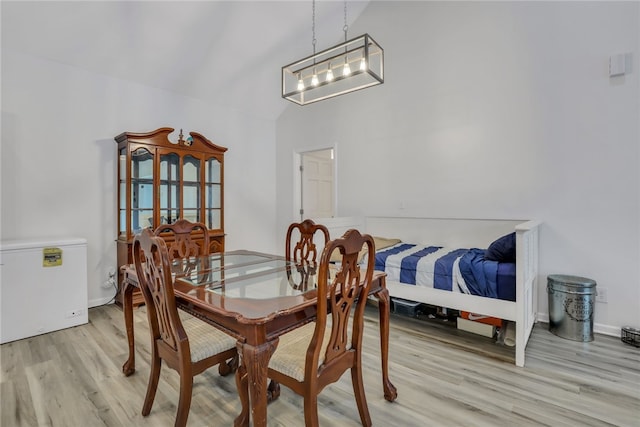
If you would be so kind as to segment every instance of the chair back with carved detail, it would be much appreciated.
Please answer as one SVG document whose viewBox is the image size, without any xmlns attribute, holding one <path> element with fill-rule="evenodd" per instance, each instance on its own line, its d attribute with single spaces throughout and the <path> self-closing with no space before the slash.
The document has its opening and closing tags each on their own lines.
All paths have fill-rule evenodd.
<svg viewBox="0 0 640 427">
<path fill-rule="evenodd" d="M 139 282 L 147 307 L 150 329 L 154 339 L 160 339 L 173 351 L 178 352 L 183 349 L 177 345 L 179 335 L 185 335 L 177 310 L 172 282 L 169 253 L 163 240 L 152 235 L 149 229 L 145 229 L 135 238 L 133 252 Z"/>
<path fill-rule="evenodd" d="M 315 264 L 318 260 L 318 250 L 317 241 L 314 241 L 314 238 L 319 235 L 323 238 L 322 245 L 326 245 L 330 238 L 328 229 L 324 225 L 316 224 L 312 219 L 306 219 L 300 223 L 292 223 L 288 228 L 286 238 L 286 246 L 285 255 L 287 259 L 299 263 L 305 262 Z M 293 241 L 297 238 L 297 241 Z"/>
<path fill-rule="evenodd" d="M 179 258 L 188 258 L 209 253 L 210 249 L 210 240 L 207 228 L 202 222 L 191 222 L 185 219 L 180 219 L 172 224 L 163 224 L 156 228 L 154 232 L 156 236 L 162 236 L 167 242 L 169 254 L 172 259 Z"/>
<path fill-rule="evenodd" d="M 317 224 L 309 218 L 300 223 L 292 223 L 287 229 L 285 255 L 287 260 L 295 262 L 295 267 L 292 266 L 288 268 L 295 268 L 297 275 L 293 275 L 289 269 L 287 272 L 290 286 L 296 289 L 306 289 L 308 286 L 309 278 L 317 273 L 318 257 L 319 251 L 326 245 L 329 240 L 329 230 L 323 225 Z M 319 237 L 323 240 L 319 241 L 315 237 Z"/>
<path fill-rule="evenodd" d="M 306 427 L 314 427 L 318 425 L 317 396 L 325 386 L 337 381 L 346 370 L 351 370 L 354 393 L 362 424 L 370 427 L 371 421 L 366 401 L 362 376 L 362 366 L 361 357 L 365 306 L 372 279 L 375 262 L 375 247 L 373 238 L 353 229 L 347 231 L 341 238 L 330 241 L 325 245 L 320 261 L 317 285 L 317 316 L 314 322 L 294 330 L 280 337 L 280 342 L 269 363 L 269 377 L 278 383 L 282 383 L 304 397 L 305 423 Z M 336 265 L 331 264 L 331 255 L 338 251 L 341 261 Z M 359 262 L 362 249 L 366 250 L 363 266 Z"/>
<path fill-rule="evenodd" d="M 142 412 L 146 417 L 150 412 L 157 388 L 162 360 L 171 368 L 180 373 L 180 396 L 175 426 L 185 426 L 191 401 L 193 377 L 211 366 L 220 364 L 219 372 L 223 375 L 231 373 L 237 364 L 236 342 L 234 338 L 194 317 L 184 314 L 179 316 L 175 296 L 169 251 L 164 240 L 156 235 L 149 229 L 145 229 L 134 238 L 133 251 L 137 278 L 142 291 L 147 309 L 152 350 L 150 377 Z"/>
</svg>

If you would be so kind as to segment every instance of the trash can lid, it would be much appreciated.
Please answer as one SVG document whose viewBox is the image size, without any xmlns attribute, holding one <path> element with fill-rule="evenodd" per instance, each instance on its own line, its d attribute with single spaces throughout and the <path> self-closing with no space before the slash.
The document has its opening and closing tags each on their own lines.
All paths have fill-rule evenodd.
<svg viewBox="0 0 640 427">
<path fill-rule="evenodd" d="M 596 286 L 596 282 L 591 279 L 578 276 L 568 275 L 554 274 L 548 276 L 548 281 L 559 282 L 564 283 L 570 285 L 579 285 L 585 287 L 592 287 Z"/>
</svg>

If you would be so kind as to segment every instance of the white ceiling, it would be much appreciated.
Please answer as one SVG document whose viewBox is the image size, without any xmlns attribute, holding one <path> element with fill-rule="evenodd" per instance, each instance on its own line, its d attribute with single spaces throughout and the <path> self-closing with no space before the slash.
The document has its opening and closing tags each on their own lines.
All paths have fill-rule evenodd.
<svg viewBox="0 0 640 427">
<path fill-rule="evenodd" d="M 117 78 L 136 82 L 207 101 L 226 108 L 236 108 L 260 117 L 275 119 L 291 103 L 280 97 L 282 66 L 312 54 L 312 0 L 286 1 L 3 1 L 1 5 L 2 25 L 2 47 Z M 340 1 L 318 0 L 316 4 L 316 49 L 320 51 L 344 40 L 344 3 Z M 349 26 L 367 5 L 368 0 L 347 2 L 347 16 Z"/>
</svg>

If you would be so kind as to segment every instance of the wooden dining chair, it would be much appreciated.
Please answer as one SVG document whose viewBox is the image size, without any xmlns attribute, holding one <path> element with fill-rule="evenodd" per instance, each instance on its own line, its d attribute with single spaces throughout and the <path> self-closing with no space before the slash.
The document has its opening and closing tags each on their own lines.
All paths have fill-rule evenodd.
<svg viewBox="0 0 640 427">
<path fill-rule="evenodd" d="M 192 222 L 181 218 L 171 224 L 162 224 L 153 231 L 155 235 L 162 238 L 167 244 L 170 260 L 172 263 L 181 262 L 180 267 L 181 274 L 187 276 L 199 267 L 206 275 L 209 264 L 209 260 L 195 259 L 201 255 L 205 255 L 211 253 L 215 247 L 212 247 L 207 228 L 204 223 L 198 222 Z M 233 360 L 229 362 L 229 366 L 236 368 L 240 360 L 237 353 Z M 226 375 L 226 369 L 225 365 L 221 364 L 219 370 L 221 375 Z M 179 311 L 181 318 L 188 318 L 189 314 Z"/>
<path fill-rule="evenodd" d="M 297 274 L 295 282 L 290 274 L 289 281 L 292 287 L 296 289 L 306 289 L 309 277 L 317 273 L 318 253 L 318 241 L 314 241 L 315 237 L 320 236 L 322 239 L 320 249 L 324 247 L 330 239 L 329 232 L 325 225 L 317 224 L 312 219 L 306 219 L 300 223 L 293 223 L 288 227 L 286 238 L 285 256 L 288 261 L 294 261 Z"/>
<path fill-rule="evenodd" d="M 277 347 L 268 364 L 268 376 L 277 383 L 285 385 L 304 398 L 305 427 L 318 427 L 317 396 L 326 386 L 339 380 L 346 370 L 350 370 L 355 397 L 362 425 L 371 427 L 371 421 L 366 400 L 362 374 L 361 356 L 363 335 L 363 319 L 367 296 L 371 284 L 375 262 L 374 257 L 375 252 L 373 238 L 352 229 L 346 232 L 341 238 L 328 242 L 323 251 L 319 266 L 317 286 L 317 317 L 315 321 L 281 336 Z M 243 404 L 249 400 L 245 367 L 241 366 L 236 376 Z M 341 262 L 331 269 L 331 278 L 329 274 L 331 254 L 338 250 L 341 255 Z M 364 246 L 367 250 L 366 263 L 362 269 L 358 262 L 359 254 Z"/>
<path fill-rule="evenodd" d="M 325 246 L 330 239 L 329 230 L 324 225 L 316 224 L 312 219 L 306 219 L 300 223 L 292 223 L 288 228 L 286 236 L 286 244 L 285 253 L 286 259 L 299 263 L 304 262 L 302 261 L 317 263 L 318 249 L 314 239 L 319 233 L 324 240 L 322 242 Z M 294 241 L 297 236 L 297 242 Z"/>
<path fill-rule="evenodd" d="M 187 276 L 197 269 L 201 260 L 196 260 L 195 257 L 210 253 L 210 240 L 207 228 L 202 222 L 192 222 L 181 218 L 170 224 L 162 224 L 153 231 L 155 235 L 163 238 L 168 248 L 170 259 L 173 263 L 180 262 L 182 273 Z M 202 265 L 205 269 L 207 265 Z"/>
<path fill-rule="evenodd" d="M 210 240 L 207 228 L 202 222 L 191 222 L 185 219 L 179 219 L 171 224 L 162 224 L 155 229 L 155 235 L 163 237 L 167 243 L 170 257 L 173 258 L 187 258 L 209 253 L 210 251 Z M 202 238 L 199 237 L 201 232 Z"/>
<path fill-rule="evenodd" d="M 180 374 L 180 391 L 175 426 L 185 426 L 188 417 L 192 395 L 193 377 L 213 366 L 220 364 L 220 374 L 226 375 L 234 371 L 233 361 L 237 360 L 236 339 L 192 316 L 181 318 L 177 309 L 173 285 L 169 251 L 164 240 L 154 235 L 150 229 L 144 229 L 134 240 L 133 250 L 136 272 L 146 305 L 151 337 L 151 368 L 148 386 L 141 415 L 146 416 L 150 413 L 158 385 L 162 361 Z"/>
</svg>

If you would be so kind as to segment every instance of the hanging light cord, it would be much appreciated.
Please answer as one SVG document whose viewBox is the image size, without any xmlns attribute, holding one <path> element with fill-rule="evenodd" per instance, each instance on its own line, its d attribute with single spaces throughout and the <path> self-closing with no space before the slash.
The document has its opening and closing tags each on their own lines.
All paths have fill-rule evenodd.
<svg viewBox="0 0 640 427">
<path fill-rule="evenodd" d="M 312 3 L 312 41 L 313 53 L 315 56 L 316 52 L 316 43 L 315 24 L 315 0 L 313 0 Z"/>
<path fill-rule="evenodd" d="M 344 3 L 344 24 L 343 29 L 345 37 L 345 43 L 347 40 L 347 34 L 348 30 L 347 19 L 347 0 L 345 0 Z"/>
</svg>

